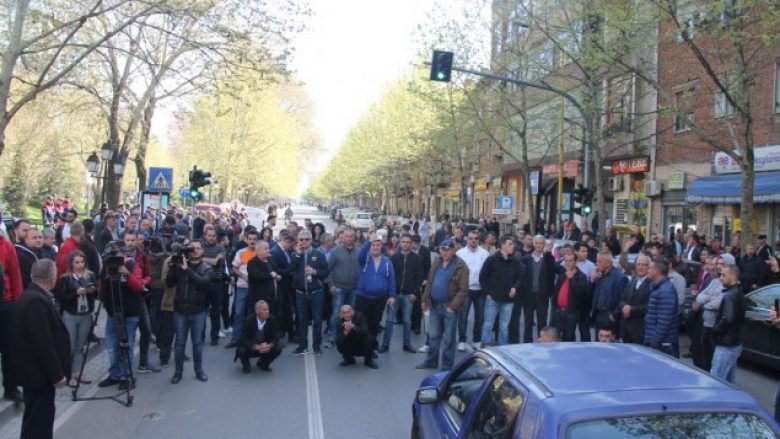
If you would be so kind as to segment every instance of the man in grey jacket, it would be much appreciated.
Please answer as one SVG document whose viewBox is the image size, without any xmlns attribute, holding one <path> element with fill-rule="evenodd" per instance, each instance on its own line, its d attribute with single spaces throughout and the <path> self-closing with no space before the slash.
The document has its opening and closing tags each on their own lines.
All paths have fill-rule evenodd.
<svg viewBox="0 0 780 439">
<path fill-rule="evenodd" d="M 328 261 L 330 275 L 328 281 L 332 304 L 332 313 L 328 323 L 327 337 L 325 347 L 330 347 L 336 342 L 336 324 L 340 316 L 340 309 L 343 304 L 354 305 L 354 290 L 357 285 L 360 269 L 358 258 L 359 249 L 355 245 L 355 233 L 353 229 L 347 228 L 341 234 L 341 243 L 331 251 Z"/>
</svg>

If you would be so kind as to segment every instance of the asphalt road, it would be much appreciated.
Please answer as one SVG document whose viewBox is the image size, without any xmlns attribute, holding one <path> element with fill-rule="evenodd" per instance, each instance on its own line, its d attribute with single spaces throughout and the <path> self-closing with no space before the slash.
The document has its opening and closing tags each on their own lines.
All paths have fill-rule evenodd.
<svg viewBox="0 0 780 439">
<path fill-rule="evenodd" d="M 417 370 L 413 367 L 423 360 L 423 355 L 402 352 L 400 326 L 396 330 L 390 351 L 379 356 L 379 370 L 372 370 L 360 364 L 345 368 L 339 366 L 340 356 L 334 349 L 325 349 L 322 356 L 293 357 L 289 355 L 295 346 L 288 346 L 272 366 L 274 371 L 267 373 L 254 369 L 250 375 L 242 375 L 239 363 L 233 361 L 233 351 L 224 350 L 223 346 L 204 346 L 204 368 L 210 379 L 205 383 L 196 381 L 191 363 L 185 363 L 184 379 L 177 385 L 170 384 L 171 368 L 157 374 L 139 375 L 133 406 L 126 408 L 112 401 L 98 401 L 73 404 L 64 397 L 58 398 L 55 437 L 64 439 L 89 437 L 134 438 L 391 438 L 408 437 L 410 428 L 410 405 L 418 383 L 429 372 Z M 770 372 L 754 367 L 740 367 L 737 376 L 738 384 L 755 396 L 764 407 L 770 408 L 778 381 Z M 330 219 L 309 208 L 297 205 L 295 219 L 302 223 L 304 217 L 323 222 L 330 231 L 334 225 Z M 18 417 L 0 428 L 0 439 L 18 436 Z M 413 343 L 419 347 L 424 340 L 422 336 L 413 337 Z M 111 394 L 107 389 L 99 389 L 98 395 Z"/>
</svg>

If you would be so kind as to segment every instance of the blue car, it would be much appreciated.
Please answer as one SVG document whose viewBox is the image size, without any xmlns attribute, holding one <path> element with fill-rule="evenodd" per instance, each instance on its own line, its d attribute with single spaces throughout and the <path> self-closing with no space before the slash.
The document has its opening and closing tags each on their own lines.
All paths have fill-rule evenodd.
<svg viewBox="0 0 780 439">
<path fill-rule="evenodd" d="M 591 439 L 657 438 L 662 439 L 703 438 L 737 438 L 774 439 L 780 437 L 780 427 L 752 397 L 735 387 L 663 354 L 638 345 L 597 343 L 556 343 L 552 344 L 523 344 L 489 348 L 469 354 L 451 371 L 428 376 L 422 382 L 413 404 L 412 438 L 452 439 L 456 438 Z"/>
</svg>

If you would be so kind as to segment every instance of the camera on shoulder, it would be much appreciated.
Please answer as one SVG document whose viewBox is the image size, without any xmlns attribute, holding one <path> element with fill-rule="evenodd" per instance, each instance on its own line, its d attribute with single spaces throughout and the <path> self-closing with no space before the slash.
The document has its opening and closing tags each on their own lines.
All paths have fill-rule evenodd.
<svg viewBox="0 0 780 439">
<path fill-rule="evenodd" d="M 179 265 L 183 262 L 185 257 L 189 258 L 195 249 L 194 247 L 187 245 L 186 246 L 182 244 L 174 243 L 172 247 L 172 251 L 171 264 L 175 265 Z"/>
</svg>

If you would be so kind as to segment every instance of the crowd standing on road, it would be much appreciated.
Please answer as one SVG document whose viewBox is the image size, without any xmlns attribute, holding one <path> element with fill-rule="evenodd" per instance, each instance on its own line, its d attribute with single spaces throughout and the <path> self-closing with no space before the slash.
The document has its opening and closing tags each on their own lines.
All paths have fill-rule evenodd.
<svg viewBox="0 0 780 439">
<path fill-rule="evenodd" d="M 84 347 L 94 336 L 95 310 L 106 309 L 105 345 L 112 366 L 99 386 L 135 387 L 132 366 L 141 374 L 168 368 L 174 353 L 173 385 L 182 382 L 185 362 L 191 361 L 196 380 L 207 381 L 203 353 L 207 329 L 211 346 L 218 346 L 222 337 L 245 373 L 251 373 L 250 359 L 257 359 L 257 367 L 266 373 L 287 344 L 295 344 L 292 355 L 322 355 L 322 349 L 336 348 L 345 367 L 355 364 L 359 357 L 368 368 L 380 368 L 380 355 L 390 355 L 395 323 L 402 324 L 402 349 L 406 354 L 425 353 L 417 368 L 448 370 L 454 366 L 456 352 L 510 343 L 591 341 L 642 344 L 674 357 L 680 357 L 679 330 L 682 318 L 692 339 L 690 353 L 697 366 L 733 383 L 742 344 L 740 330 L 744 320 L 745 294 L 780 278 L 780 263 L 766 242 L 745 243 L 745 256 L 708 245 L 692 230 L 669 241 L 654 232 L 647 243 L 639 231 L 622 246 L 610 229 L 600 243 L 593 233 L 565 221 L 558 234 L 550 227 L 535 235 L 521 228 L 513 235 L 502 234 L 498 222 L 482 219 L 473 223 L 441 218 L 438 227 L 422 215 L 400 225 L 393 216 L 365 231 L 342 224 L 331 230 L 308 219 L 299 227 L 288 204 L 283 228 L 276 227 L 276 206 L 269 206 L 264 224 L 251 224 L 241 213 L 126 208 L 102 210 L 81 222 L 72 206 L 64 209 L 52 241 L 23 219 L 15 223 L 15 243 L 0 235 L 0 265 L 3 295 L 0 304 L 0 354 L 2 358 L 4 397 L 25 402 L 47 422 L 50 414 L 36 408 L 57 386 L 87 384 L 92 380 L 80 373 Z M 49 304 L 57 311 L 49 324 L 66 337 L 51 332 L 45 341 L 64 354 L 57 369 L 44 370 L 34 377 L 11 374 L 13 363 L 33 361 L 10 346 L 28 328 L 13 319 L 20 313 L 50 313 Z M 47 305 L 22 307 L 26 297 L 47 297 Z M 425 334 L 425 346 L 412 346 L 412 334 Z M 149 360 L 149 345 L 159 348 L 159 364 Z M 682 313 L 688 285 L 691 289 L 690 312 Z M 136 367 L 133 352 L 138 330 L 140 357 Z M 121 327 L 116 324 L 115 313 L 123 315 Z M 190 339 L 192 359 L 184 354 Z M 474 321 L 469 342 L 468 321 Z M 627 254 L 639 253 L 629 264 Z"/>
</svg>

